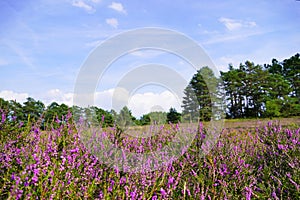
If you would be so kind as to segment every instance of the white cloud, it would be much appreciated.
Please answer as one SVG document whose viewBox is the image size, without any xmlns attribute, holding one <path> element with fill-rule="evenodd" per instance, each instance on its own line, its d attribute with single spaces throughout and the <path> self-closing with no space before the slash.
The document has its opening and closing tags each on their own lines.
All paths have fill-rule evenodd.
<svg viewBox="0 0 300 200">
<path fill-rule="evenodd" d="M 135 117 L 139 117 L 154 110 L 158 110 L 168 112 L 171 107 L 175 107 L 177 111 L 181 111 L 181 102 L 183 101 L 169 91 L 165 91 L 158 93 L 149 92 L 132 94 L 134 95 L 130 96 L 129 97 L 129 93 L 124 89 L 121 88 L 117 89 L 111 89 L 98 92 L 95 92 L 94 97 L 94 105 L 95 105 L 106 110 L 110 110 L 113 109 L 118 112 L 126 105 L 132 112 Z"/>
<path fill-rule="evenodd" d="M 35 100 L 39 100 L 43 102 L 46 106 L 52 103 L 52 102 L 56 102 L 60 104 L 63 103 L 69 106 L 72 106 L 73 104 L 73 93 L 65 93 L 58 89 L 51 89 L 42 94 L 33 94 L 33 95 L 26 93 L 20 93 L 8 90 L 6 90 L 0 91 L 0 97 L 6 100 L 15 100 L 20 103 L 21 103 L 25 102 L 28 97 L 31 97 L 35 99 Z"/>
<path fill-rule="evenodd" d="M 219 21 L 223 24 L 224 24 L 226 28 L 230 31 L 238 30 L 239 29 L 244 28 L 248 28 L 255 27 L 256 26 L 256 22 L 252 21 L 248 21 L 238 20 L 222 17 L 218 19 L 220 20 Z"/>
<path fill-rule="evenodd" d="M 52 103 L 53 102 L 58 102 L 56 103 L 61 104 L 63 103 L 69 106 L 72 106 L 73 104 L 73 93 L 65 93 L 62 91 L 58 89 L 53 89 L 49 90 L 45 93 L 41 95 L 39 95 L 42 102 L 46 104 L 44 105 L 48 105 Z"/>
<path fill-rule="evenodd" d="M 142 115 L 150 112 L 156 108 L 158 107 L 162 109 L 163 111 L 168 112 L 169 108 L 171 107 L 175 107 L 177 111 L 181 111 L 181 100 L 176 96 L 169 91 L 165 91 L 160 93 L 155 93 L 149 92 L 141 94 L 134 94 L 130 99 L 128 104 L 128 108 L 131 109 L 132 112 L 134 116 L 138 117 Z"/>
<path fill-rule="evenodd" d="M 86 3 L 82 0 L 74 0 L 72 3 L 73 6 L 81 8 L 85 10 L 89 13 L 91 13 L 95 12 L 95 9 L 90 5 Z"/>
<path fill-rule="evenodd" d="M 21 103 L 25 102 L 27 97 L 29 97 L 28 93 L 18 93 L 13 91 L 7 90 L 2 90 L 4 91 L 0 91 L 0 97 L 6 100 L 16 100 L 16 101 Z"/>
<path fill-rule="evenodd" d="M 132 112 L 133 116 L 139 117 L 143 115 L 152 111 L 163 111 L 168 112 L 170 107 L 175 107 L 177 111 L 181 111 L 181 99 L 180 99 L 169 91 L 165 91 L 158 93 L 149 92 L 133 94 L 131 97 L 125 89 L 119 88 L 121 89 L 111 89 L 94 93 L 94 105 L 103 109 L 108 110 L 113 109 L 119 112 L 120 109 L 126 105 Z M 28 93 L 19 93 L 7 90 L 0 91 L 0 97 L 6 100 L 15 100 L 21 103 L 25 102 L 28 97 L 32 97 L 37 100 L 41 100 L 46 106 L 50 105 L 52 102 L 56 102 L 59 104 L 63 103 L 69 106 L 73 106 L 73 93 L 66 93 L 58 89 L 51 89 L 42 94 L 29 95 Z"/>
<path fill-rule="evenodd" d="M 121 13 L 127 14 L 125 13 L 127 13 L 122 4 L 121 3 L 113 2 L 108 6 L 108 7 Z"/>
<path fill-rule="evenodd" d="M 119 24 L 117 19 L 115 18 L 108 18 L 110 19 L 106 19 L 106 23 L 114 28 L 117 28 Z"/>
</svg>

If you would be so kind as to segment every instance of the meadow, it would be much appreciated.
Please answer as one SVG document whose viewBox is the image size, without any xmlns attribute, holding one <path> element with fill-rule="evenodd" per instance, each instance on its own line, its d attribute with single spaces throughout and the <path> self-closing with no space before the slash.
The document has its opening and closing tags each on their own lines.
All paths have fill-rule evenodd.
<svg viewBox="0 0 300 200">
<path fill-rule="evenodd" d="M 178 158 L 164 164 L 148 163 L 144 168 L 157 167 L 156 170 L 125 171 L 101 162 L 104 158 L 111 159 L 111 151 L 102 152 L 103 159 L 99 159 L 81 140 L 82 130 L 75 128 L 71 112 L 49 125 L 42 131 L 38 123 L 20 123 L 6 117 L 5 113 L 1 110 L 0 131 L 1 142 L 0 147 L 0 199 L 153 199 L 264 199 L 299 199 L 300 195 L 300 130 L 299 121 L 280 123 L 273 121 L 253 122 L 249 127 L 246 122 L 239 122 L 226 123 L 217 141 L 211 150 L 202 154 L 205 149 L 204 141 L 208 133 L 205 124 L 194 124 L 188 128 L 182 128 L 183 124 L 165 125 L 156 127 L 157 134 L 150 137 L 136 138 L 123 134 L 117 134 L 116 128 L 98 129 L 97 132 L 109 138 L 114 144 L 126 150 L 121 157 L 124 166 L 130 166 L 131 159 L 126 159 L 126 153 L 134 152 L 142 154 L 148 153 L 170 145 L 176 134 L 184 130 L 185 135 L 196 134 L 196 138 Z M 96 132 L 88 137 L 96 145 L 94 149 L 103 150 L 97 143 L 97 136 Z"/>
</svg>

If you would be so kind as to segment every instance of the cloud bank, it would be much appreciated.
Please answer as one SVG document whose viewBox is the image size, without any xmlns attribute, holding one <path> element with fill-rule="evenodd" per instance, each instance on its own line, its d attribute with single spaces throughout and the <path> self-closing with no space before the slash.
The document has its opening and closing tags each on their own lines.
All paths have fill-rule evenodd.
<svg viewBox="0 0 300 200">
<path fill-rule="evenodd" d="M 127 106 L 132 112 L 135 117 L 139 117 L 143 115 L 152 111 L 162 111 L 169 112 L 170 107 L 174 107 L 177 111 L 181 111 L 181 100 L 176 96 L 169 91 L 163 91 L 159 93 L 147 92 L 134 94 L 130 96 L 128 93 L 126 97 L 122 96 L 118 97 L 118 94 L 124 94 L 121 90 L 110 89 L 105 91 L 95 92 L 94 97 L 94 105 L 103 109 L 108 110 L 113 109 L 117 111 L 124 106 Z M 51 89 L 42 94 L 34 94 L 22 93 L 6 90 L 0 91 L 0 98 L 7 100 L 15 100 L 21 103 L 25 102 L 27 97 L 32 97 L 36 100 L 40 100 L 47 106 L 54 102 L 61 104 L 63 103 L 69 106 L 73 106 L 73 93 L 69 92 L 69 93 L 64 92 L 58 89 Z M 119 98 L 124 99 L 124 104 L 120 105 L 113 105 L 114 99 Z"/>
</svg>

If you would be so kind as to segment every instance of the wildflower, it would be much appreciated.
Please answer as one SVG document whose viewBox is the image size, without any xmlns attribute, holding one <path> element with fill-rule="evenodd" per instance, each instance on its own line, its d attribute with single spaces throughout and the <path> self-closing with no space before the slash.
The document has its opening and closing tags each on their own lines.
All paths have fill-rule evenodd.
<svg viewBox="0 0 300 200">
<path fill-rule="evenodd" d="M 224 176 L 228 174 L 228 169 L 226 164 L 222 164 L 221 166 L 220 173 L 223 177 Z"/>
<path fill-rule="evenodd" d="M 175 178 L 171 176 L 168 180 L 168 186 L 167 184 L 168 188 L 171 184 L 173 184 L 175 179 L 173 179 Z"/>
<path fill-rule="evenodd" d="M 283 150 L 283 151 L 287 150 L 288 145 L 286 145 L 278 144 L 277 146 L 279 150 Z"/>
<path fill-rule="evenodd" d="M 167 195 L 166 191 L 162 188 L 161 187 L 160 191 L 163 198 Z"/>
<path fill-rule="evenodd" d="M 102 191 L 100 191 L 99 194 L 99 198 L 102 199 L 103 199 L 104 196 Z"/>
<path fill-rule="evenodd" d="M 292 142 L 295 146 L 298 142 L 299 144 L 300 142 L 299 142 L 295 139 L 293 139 Z"/>
<path fill-rule="evenodd" d="M 136 199 L 137 195 L 136 190 L 131 192 L 130 191 L 130 195 L 131 199 Z"/>
<path fill-rule="evenodd" d="M 72 153 L 78 153 L 79 152 L 79 148 L 77 146 L 76 148 L 69 151 Z"/>
<path fill-rule="evenodd" d="M 273 198 L 277 200 L 279 199 L 277 196 L 275 191 L 273 189 L 272 196 Z"/>
<path fill-rule="evenodd" d="M 29 186 L 29 182 L 27 181 L 25 181 L 24 184 L 25 187 L 28 187 Z M 27 179 L 29 178 L 27 177 L 26 177 Z"/>
<path fill-rule="evenodd" d="M 4 123 L 6 119 L 6 116 L 4 112 L 2 112 L 2 116 L 1 123 Z"/>
<path fill-rule="evenodd" d="M 152 200 L 157 200 L 158 199 L 157 195 L 153 195 L 155 196 L 152 196 Z"/>
<path fill-rule="evenodd" d="M 18 128 L 21 128 L 24 124 L 24 122 L 22 120 L 19 124 Z"/>
<path fill-rule="evenodd" d="M 15 173 L 12 173 L 11 180 L 14 181 L 15 179 Z"/>
<path fill-rule="evenodd" d="M 188 196 L 192 196 L 191 195 L 190 191 L 187 187 L 186 190 L 188 194 Z"/>
<path fill-rule="evenodd" d="M 12 180 L 15 180 L 17 186 L 18 184 L 19 186 L 20 181 L 21 183 L 21 178 L 17 176 L 16 177 L 13 173 L 12 178 Z"/>
<path fill-rule="evenodd" d="M 38 178 L 35 174 L 32 178 L 32 182 L 33 184 L 37 183 L 38 179 Z"/>
<path fill-rule="evenodd" d="M 16 199 L 18 199 L 16 200 L 21 199 L 23 192 L 23 190 L 19 189 L 17 189 L 16 192 Z"/>
<path fill-rule="evenodd" d="M 69 155 L 67 156 L 68 164 L 71 164 L 72 162 L 72 157 Z"/>
<path fill-rule="evenodd" d="M 246 193 L 246 200 L 251 200 L 252 193 L 252 189 L 249 187 L 245 187 Z"/>
<path fill-rule="evenodd" d="M 120 185 L 127 183 L 126 182 L 126 177 L 124 176 L 122 176 L 120 180 Z"/>
</svg>

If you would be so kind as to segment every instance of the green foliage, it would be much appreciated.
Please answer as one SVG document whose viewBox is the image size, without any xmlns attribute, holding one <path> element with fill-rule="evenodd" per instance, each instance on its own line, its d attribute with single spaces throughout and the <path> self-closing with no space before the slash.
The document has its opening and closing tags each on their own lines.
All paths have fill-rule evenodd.
<svg viewBox="0 0 300 200">
<path fill-rule="evenodd" d="M 157 111 L 153 111 L 155 112 L 151 112 L 148 114 L 151 120 L 151 123 L 160 124 L 164 124 L 167 120 L 167 113 L 165 112 Z"/>
<path fill-rule="evenodd" d="M 94 109 L 95 109 L 96 114 L 98 122 L 102 124 L 102 127 L 112 127 L 114 126 L 114 122 L 113 115 L 111 113 L 100 108 L 95 107 Z"/>
<path fill-rule="evenodd" d="M 202 121 L 209 121 L 213 117 L 212 112 L 213 106 L 216 106 L 215 103 L 218 102 L 218 88 L 219 80 L 215 76 L 212 70 L 208 67 L 204 67 L 197 71 L 197 72 L 192 78 L 188 86 L 184 89 L 183 106 L 182 104 L 183 110 L 183 118 L 185 121 L 196 122 L 200 119 Z"/>
<path fill-rule="evenodd" d="M 283 117 L 296 116 L 300 116 L 300 108 L 299 99 L 296 97 L 292 97 L 286 96 L 283 102 L 283 105 L 281 110 L 282 114 Z"/>
<path fill-rule="evenodd" d="M 266 108 L 265 115 L 268 117 L 279 117 L 281 116 L 281 112 L 280 112 L 282 108 L 282 101 L 280 99 L 276 99 L 274 100 L 270 100 L 266 102 Z"/>
<path fill-rule="evenodd" d="M 300 93 L 299 94 L 300 64 L 299 53 L 284 61 L 279 63 L 276 59 L 272 59 L 272 64 L 262 66 L 246 61 L 245 64 L 240 64 L 239 69 L 235 69 L 231 65 L 228 72 L 221 72 L 221 77 L 223 81 L 224 89 L 226 91 L 227 109 L 228 109 L 227 116 L 229 118 L 246 118 L 269 117 L 281 117 L 295 116 L 299 115 Z"/>
<path fill-rule="evenodd" d="M 56 118 L 61 120 L 62 118 L 62 116 L 64 116 L 68 113 L 69 109 L 69 107 L 67 105 L 63 104 L 59 105 L 58 103 L 54 102 L 47 106 L 44 116 L 45 114 L 44 119 L 46 123 L 52 123 Z"/>
<path fill-rule="evenodd" d="M 27 118 L 29 117 L 35 121 L 42 115 L 45 109 L 45 105 L 40 101 L 36 101 L 36 100 L 30 97 L 28 97 L 26 102 L 24 102 L 24 107 L 23 105 L 22 110 L 25 116 L 25 118 Z"/>
<path fill-rule="evenodd" d="M 183 103 L 182 108 L 183 106 L 183 111 L 182 116 L 183 114 L 183 120 L 186 122 L 197 122 L 199 119 L 199 107 L 197 97 L 195 93 L 191 84 L 190 84 L 185 88 L 184 92 Z"/>
<path fill-rule="evenodd" d="M 300 55 L 298 52 L 297 54 L 288 59 L 285 59 L 282 64 L 283 68 L 283 74 L 286 79 L 290 82 L 292 90 L 292 94 L 291 95 L 292 97 L 296 97 L 298 99 L 297 103 L 300 104 Z"/>
<path fill-rule="evenodd" d="M 169 112 L 167 114 L 167 121 L 165 122 L 169 123 L 173 123 L 173 124 L 177 123 L 181 121 L 181 114 L 177 112 L 175 108 L 170 108 Z"/>
<path fill-rule="evenodd" d="M 146 125 L 150 125 L 151 121 L 150 114 L 145 114 L 140 118 L 139 123 L 139 125 L 143 125 L 141 126 Z"/>
<path fill-rule="evenodd" d="M 124 106 L 120 111 L 118 115 L 117 114 L 117 118 L 116 122 L 119 127 L 123 130 L 135 125 L 136 118 L 132 116 L 132 114 L 130 110 L 129 110 L 127 106 Z"/>
</svg>

